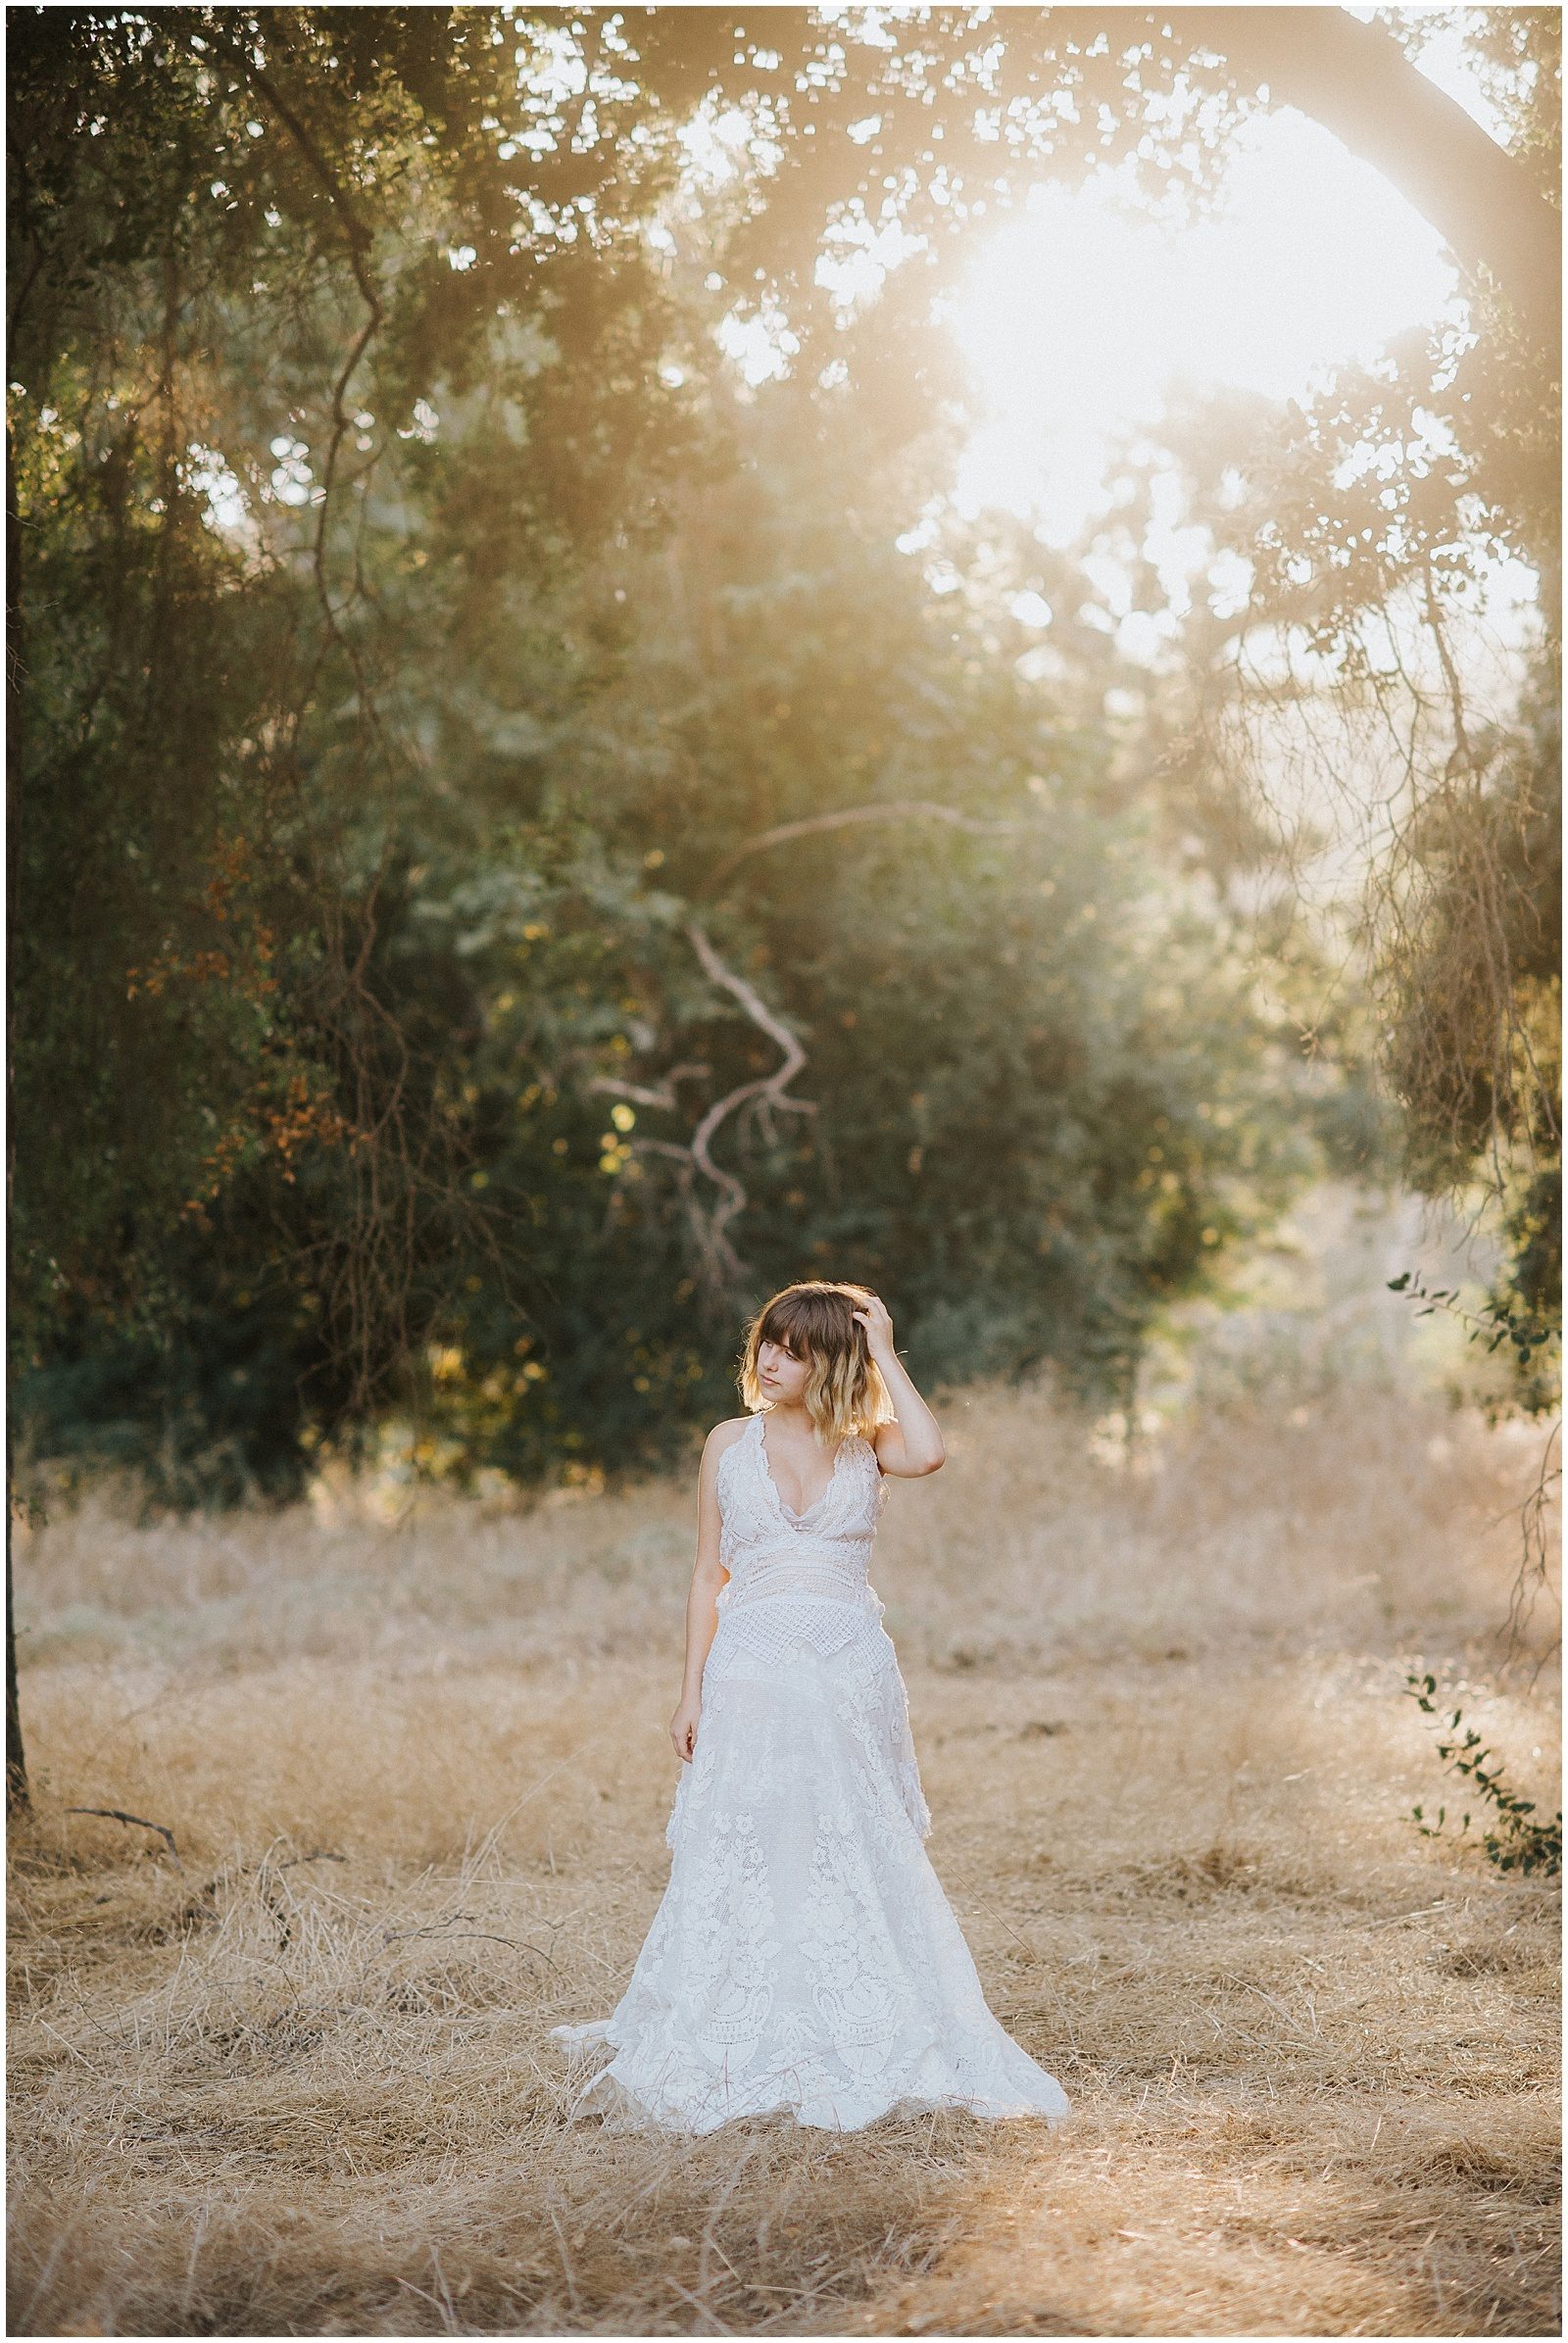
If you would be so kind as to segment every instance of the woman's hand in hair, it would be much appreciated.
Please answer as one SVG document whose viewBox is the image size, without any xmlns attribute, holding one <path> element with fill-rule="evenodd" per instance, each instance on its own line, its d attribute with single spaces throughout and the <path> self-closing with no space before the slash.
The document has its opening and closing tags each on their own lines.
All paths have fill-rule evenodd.
<svg viewBox="0 0 1568 2343">
<path fill-rule="evenodd" d="M 891 1315 L 879 1297 L 869 1294 L 864 1305 L 854 1310 L 854 1317 L 865 1328 L 871 1358 L 881 1376 L 897 1420 L 878 1424 L 872 1442 L 882 1473 L 897 1477 L 921 1477 L 939 1469 L 945 1459 L 945 1447 L 937 1422 L 894 1350 Z"/>
<path fill-rule="evenodd" d="M 869 1294 L 865 1305 L 853 1309 L 853 1317 L 865 1328 L 870 1355 L 880 1368 L 894 1353 L 893 1326 L 890 1313 L 879 1296 Z"/>
</svg>

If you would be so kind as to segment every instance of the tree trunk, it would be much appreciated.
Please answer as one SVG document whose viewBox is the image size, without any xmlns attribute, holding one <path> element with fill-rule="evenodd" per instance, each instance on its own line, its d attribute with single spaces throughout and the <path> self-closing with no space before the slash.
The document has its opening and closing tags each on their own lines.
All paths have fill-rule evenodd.
<svg viewBox="0 0 1568 2343">
<path fill-rule="evenodd" d="M 13 1606 L 12 1539 L 8 1533 L 6 1567 L 6 1784 L 8 1813 L 27 1809 L 30 1800 L 18 1699 L 16 1651 Z"/>
<path fill-rule="evenodd" d="M 8 420 L 6 458 L 7 674 L 6 679 L 6 732 L 11 795 L 8 804 L 8 918 L 20 922 L 22 903 L 19 815 L 24 785 L 24 662 L 20 502 L 14 438 Z M 29 1797 L 18 1695 L 12 1579 L 13 1538 L 8 1521 L 6 1567 L 6 1780 L 8 1813 L 27 1808 Z M 8 1111 L 6 1182 L 8 1198 L 13 1189 L 15 1117 Z M 17 935 L 21 927 L 13 923 L 10 933 Z"/>
</svg>

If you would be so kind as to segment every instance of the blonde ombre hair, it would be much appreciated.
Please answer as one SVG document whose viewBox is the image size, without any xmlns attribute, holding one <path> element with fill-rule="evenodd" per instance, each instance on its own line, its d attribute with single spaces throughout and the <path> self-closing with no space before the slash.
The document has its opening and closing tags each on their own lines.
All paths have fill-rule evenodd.
<svg viewBox="0 0 1568 2343">
<path fill-rule="evenodd" d="M 855 1284 L 807 1281 L 783 1289 L 764 1305 L 748 1327 L 737 1383 L 747 1407 L 756 1414 L 765 1405 L 758 1374 L 761 1342 L 770 1341 L 810 1362 L 802 1399 L 818 1440 L 835 1443 L 855 1433 L 868 1439 L 879 1424 L 895 1419 L 895 1410 L 879 1370 L 870 1358 L 865 1329 L 852 1314 L 871 1298 L 867 1290 Z"/>
</svg>

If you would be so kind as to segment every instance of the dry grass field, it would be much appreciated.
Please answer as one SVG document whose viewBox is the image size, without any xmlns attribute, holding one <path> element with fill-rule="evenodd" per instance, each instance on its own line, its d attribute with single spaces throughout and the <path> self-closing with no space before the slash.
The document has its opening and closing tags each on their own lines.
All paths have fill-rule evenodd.
<svg viewBox="0 0 1568 2343">
<path fill-rule="evenodd" d="M 294 1512 L 133 1528 L 100 1503 L 21 1539 L 18 1563 L 35 1819 L 13 1834 L 11 2333 L 1538 2334 L 1555 2331 L 1557 1888 L 1416 1832 L 1408 1809 L 1446 1795 L 1429 1726 L 1399 1689 L 1407 1664 L 1431 1667 L 1544 1805 L 1556 1805 L 1556 1666 L 1498 1662 L 1531 1440 L 1418 1394 L 1351 1386 L 1290 1408 L 1238 1396 L 1117 1456 L 1045 1392 L 968 1392 L 950 1402 L 948 1470 L 893 1491 L 874 1574 L 903 1658 L 935 1830 L 927 1849 L 968 1933 L 993 2008 L 1075 2099 L 1064 2129 L 928 2116 L 843 2137 L 759 2122 L 685 2143 L 564 2123 L 564 2071 L 548 2027 L 611 2009 L 662 1888 L 691 1501 L 684 1484 L 521 1506 L 331 1491 Z M 154 1832 L 66 1811 L 116 1806 L 171 1829 L 179 1862 Z M 1542 1651 L 1559 1616 L 1544 1600 L 1532 1631 Z"/>
</svg>

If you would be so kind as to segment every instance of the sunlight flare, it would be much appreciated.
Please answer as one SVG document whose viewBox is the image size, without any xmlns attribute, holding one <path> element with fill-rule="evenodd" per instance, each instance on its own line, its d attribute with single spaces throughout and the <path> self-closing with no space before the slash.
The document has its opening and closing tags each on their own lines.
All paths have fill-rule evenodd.
<svg viewBox="0 0 1568 2343">
<path fill-rule="evenodd" d="M 1034 514 L 1049 541 L 1065 545 L 1100 499 L 1111 443 L 1118 430 L 1158 419 L 1173 385 L 1248 390 L 1274 400 L 1301 394 L 1326 367 L 1374 355 L 1393 335 L 1452 311 L 1458 279 L 1439 235 L 1387 179 L 1303 117 L 1287 111 L 1257 122 L 1246 136 L 1214 216 L 1180 226 L 1133 211 L 1115 173 L 1077 189 L 1039 187 L 1024 217 L 996 232 L 980 251 L 950 317 L 984 406 L 959 472 L 956 502 L 969 513 L 996 505 Z"/>
</svg>

